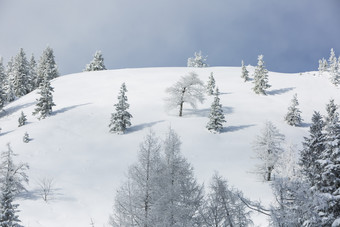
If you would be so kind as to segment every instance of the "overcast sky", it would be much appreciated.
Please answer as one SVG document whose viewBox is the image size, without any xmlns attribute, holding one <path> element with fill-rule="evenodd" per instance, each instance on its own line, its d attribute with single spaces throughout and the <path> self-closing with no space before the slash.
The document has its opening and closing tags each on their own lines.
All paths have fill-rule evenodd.
<svg viewBox="0 0 340 227">
<path fill-rule="evenodd" d="M 33 53 L 38 60 L 44 48 L 48 45 L 54 49 L 57 63 L 61 74 L 80 72 L 91 60 L 96 50 L 102 50 L 106 67 L 110 69 L 133 67 L 161 67 L 186 66 L 187 59 L 196 51 L 202 50 L 203 54 L 208 56 L 207 63 L 211 66 L 239 66 L 242 59 L 248 64 L 256 65 L 258 54 L 263 54 L 267 68 L 272 71 L 293 72 L 316 70 L 318 66 L 318 59 L 324 57 L 328 59 L 330 50 L 334 48 L 336 55 L 340 56 L 340 0 L 179 0 L 34 0 L 0 0 L 0 54 L 6 62 L 23 47 L 28 57 Z"/>
</svg>

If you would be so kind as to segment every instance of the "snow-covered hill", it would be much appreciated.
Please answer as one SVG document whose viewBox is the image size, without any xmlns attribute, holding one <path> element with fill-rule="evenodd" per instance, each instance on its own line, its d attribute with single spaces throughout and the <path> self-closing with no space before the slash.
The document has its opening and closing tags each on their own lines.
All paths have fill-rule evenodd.
<svg viewBox="0 0 340 227">
<path fill-rule="evenodd" d="M 29 163 L 30 169 L 28 173 L 30 180 L 29 193 L 18 200 L 22 225 L 31 227 L 90 226 L 91 218 L 96 226 L 106 226 L 109 214 L 111 213 L 116 189 L 121 185 L 128 167 L 136 160 L 139 144 L 150 128 L 161 138 L 170 126 L 182 137 L 182 153 L 194 167 L 199 182 L 207 185 L 215 170 L 228 179 L 230 184 L 243 191 L 247 197 L 269 204 L 272 198 L 269 186 L 252 172 L 257 161 L 253 158 L 252 143 L 267 119 L 272 121 L 285 136 L 288 143 L 293 143 L 300 147 L 302 139 L 307 133 L 310 120 L 315 109 L 325 115 L 325 105 L 333 97 L 336 104 L 340 104 L 340 96 L 339 89 L 332 85 L 326 76 L 320 76 L 315 72 L 296 74 L 269 73 L 269 82 L 272 86 L 266 96 L 253 94 L 251 82 L 244 83 L 240 77 L 242 68 L 234 67 L 210 67 L 208 68 L 161 68 L 127 69 L 73 74 L 60 77 L 52 81 L 52 85 L 55 89 L 53 115 L 39 122 L 32 114 L 38 95 L 35 91 L 5 106 L 5 112 L 1 113 L 0 124 L 2 130 L 0 136 L 0 151 L 6 150 L 6 143 L 10 142 L 15 153 L 20 154 L 17 158 Z M 165 89 L 173 84 L 182 76 L 194 70 L 205 83 L 212 71 L 221 93 L 220 97 L 227 120 L 224 131 L 220 134 L 211 134 L 205 129 L 213 97 L 207 97 L 206 101 L 195 110 L 186 105 L 182 119 L 176 115 L 178 110 L 166 112 L 164 100 L 166 96 Z M 114 109 L 120 87 L 123 82 L 127 84 L 130 112 L 133 116 L 132 125 L 124 135 L 111 134 L 108 127 L 110 116 Z M 293 127 L 286 124 L 283 119 L 292 98 L 297 92 L 304 123 L 301 127 Z M 55 194 L 53 200 L 46 203 L 38 196 L 38 181 L 44 177 L 53 178 L 55 183 Z M 18 120 L 22 110 L 27 115 L 28 125 L 18 128 Z M 254 215 L 255 224 L 264 226 L 266 222 L 266 216 Z M 22 138 L 26 131 L 32 140 L 28 143 L 23 143 Z M 251 76 L 253 67 L 248 67 Z"/>
</svg>

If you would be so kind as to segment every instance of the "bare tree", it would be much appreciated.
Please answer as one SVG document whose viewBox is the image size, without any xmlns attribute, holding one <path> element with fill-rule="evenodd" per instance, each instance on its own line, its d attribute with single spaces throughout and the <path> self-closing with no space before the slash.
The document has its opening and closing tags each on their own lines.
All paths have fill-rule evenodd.
<svg viewBox="0 0 340 227">
<path fill-rule="evenodd" d="M 39 179 L 38 183 L 39 189 L 39 193 L 42 198 L 45 202 L 47 202 L 52 199 L 54 192 L 54 180 L 53 178 L 49 178 L 45 177 L 40 179 Z"/>
</svg>

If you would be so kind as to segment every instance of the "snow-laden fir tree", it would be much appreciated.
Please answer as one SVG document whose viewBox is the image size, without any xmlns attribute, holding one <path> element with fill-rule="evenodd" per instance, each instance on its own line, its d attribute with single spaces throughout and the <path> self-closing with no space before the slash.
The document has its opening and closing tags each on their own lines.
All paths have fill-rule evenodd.
<svg viewBox="0 0 340 227">
<path fill-rule="evenodd" d="M 30 90 L 29 79 L 29 64 L 27 60 L 26 55 L 23 49 L 21 48 L 19 52 L 14 59 L 14 60 L 11 71 L 10 79 L 11 83 L 13 86 L 14 93 L 16 97 L 20 97 L 27 94 Z"/>
<path fill-rule="evenodd" d="M 30 140 L 29 135 L 26 131 L 23 137 L 23 141 L 24 143 L 28 143 Z"/>
<path fill-rule="evenodd" d="M 47 75 L 46 73 L 44 80 L 40 83 L 38 94 L 40 95 L 40 97 L 37 101 L 36 107 L 33 113 L 33 115 L 38 115 L 38 120 L 43 119 L 48 116 L 52 113 L 52 107 L 56 105 L 54 104 L 53 100 L 53 96 L 52 91 L 53 93 L 54 89 L 51 85 Z"/>
<path fill-rule="evenodd" d="M 160 151 L 161 148 L 159 140 L 151 130 L 140 145 L 137 163 L 133 164 L 129 169 L 126 182 L 118 190 L 116 194 L 114 206 L 114 212 L 110 219 L 110 224 L 115 227 L 122 226 L 130 227 L 134 226 L 143 227 L 164 226 L 162 225 L 158 225 L 159 221 L 157 214 L 161 211 L 156 208 L 162 192 L 159 187 L 160 177 L 160 172 L 162 171 Z"/>
<path fill-rule="evenodd" d="M 301 112 L 297 106 L 299 105 L 298 99 L 297 98 L 297 94 L 294 94 L 293 98 L 291 101 L 291 105 L 288 109 L 288 111 L 284 118 L 287 123 L 292 126 L 298 126 L 301 124 L 302 120 L 301 116 Z"/>
<path fill-rule="evenodd" d="M 207 62 L 206 64 L 207 56 L 203 57 L 201 51 L 197 52 L 199 53 L 195 52 L 194 55 L 196 56 L 188 58 L 187 65 L 187 67 L 208 67 L 208 66 Z"/>
<path fill-rule="evenodd" d="M 121 86 L 120 91 L 118 97 L 118 103 L 114 105 L 115 107 L 115 112 L 111 114 L 111 118 L 109 126 L 111 132 L 119 134 L 123 134 L 128 127 L 131 126 L 131 121 L 132 115 L 128 112 L 129 106 L 130 105 L 126 102 L 128 101 L 126 94 L 127 90 L 125 83 L 124 82 Z"/>
<path fill-rule="evenodd" d="M 30 78 L 29 76 L 30 82 L 29 80 L 30 84 L 29 82 L 30 87 L 30 91 L 32 91 L 39 87 L 39 84 L 37 84 L 37 64 L 35 60 L 33 53 L 32 55 L 29 62 L 29 72 Z"/>
<path fill-rule="evenodd" d="M 337 62 L 337 58 L 336 58 L 334 49 L 332 48 L 331 47 L 330 56 L 328 61 L 329 63 L 328 64 L 331 69 L 332 66 L 333 65 Z"/>
<path fill-rule="evenodd" d="M 15 58 L 11 57 L 7 64 L 6 73 L 7 77 L 5 81 L 5 85 L 6 95 L 7 102 L 11 102 L 15 100 L 16 97 L 15 96 L 14 89 L 11 78 L 13 78 L 13 71 L 14 59 Z"/>
<path fill-rule="evenodd" d="M 28 182 L 28 178 L 25 172 L 28 168 L 28 164 L 24 163 L 15 164 L 13 160 L 13 156 L 15 156 L 9 144 L 8 146 L 8 150 L 1 153 L 0 178 L 0 214 L 0 226 L 9 227 L 21 227 L 19 218 L 17 214 L 18 212 L 17 208 L 19 204 L 14 204 L 14 200 L 16 196 L 20 191 L 25 190 L 24 184 Z"/>
<path fill-rule="evenodd" d="M 325 201 L 327 201 L 327 206 L 320 210 L 320 215 L 322 219 L 323 226 L 339 226 L 335 223 L 340 223 L 340 129 L 339 114 L 335 113 L 333 118 L 331 120 L 325 127 L 325 148 L 320 156 L 320 159 L 316 162 L 320 163 L 321 171 L 321 178 L 319 182 L 317 182 L 317 188 L 320 192 Z"/>
<path fill-rule="evenodd" d="M 334 99 L 330 99 L 329 103 L 325 105 L 327 106 L 326 107 L 327 115 L 323 118 L 325 119 L 324 124 L 326 127 L 329 123 L 333 122 L 335 117 L 336 117 L 337 113 L 338 112 L 336 112 L 338 108 L 336 104 L 334 103 Z"/>
<path fill-rule="evenodd" d="M 281 145 L 285 138 L 285 136 L 279 132 L 279 130 L 274 126 L 272 122 L 266 120 L 265 126 L 262 130 L 260 135 L 257 136 L 253 144 L 253 149 L 256 155 L 256 158 L 260 160 L 261 163 L 257 166 L 257 172 L 263 176 L 266 181 L 271 181 L 272 177 L 272 171 L 274 170 L 275 166 L 280 154 L 284 151 Z"/>
<path fill-rule="evenodd" d="M 241 67 L 242 71 L 241 77 L 244 81 L 245 82 L 249 80 L 249 73 L 245 65 L 243 59 L 241 63 L 242 65 L 242 69 Z"/>
<path fill-rule="evenodd" d="M 244 226 L 249 226 L 253 224 L 250 217 L 250 213 L 247 209 L 246 204 L 241 200 L 242 194 L 241 192 L 229 186 L 227 180 L 223 179 L 219 174 L 215 173 L 210 184 L 210 191 L 207 196 L 205 201 L 203 213 L 203 226 L 214 226 L 218 227 L 231 226 L 237 227 Z"/>
<path fill-rule="evenodd" d="M 84 71 L 95 71 L 106 70 L 106 68 L 104 64 L 104 59 L 102 55 L 101 51 L 96 51 L 92 61 L 88 64 L 86 66 Z"/>
<path fill-rule="evenodd" d="M 183 107 L 184 103 L 188 103 L 193 107 L 191 108 L 196 108 L 197 102 L 203 103 L 204 99 L 204 82 L 199 79 L 197 73 L 192 72 L 187 75 L 181 77 L 179 81 L 172 86 L 166 89 L 169 96 L 165 99 L 166 103 L 168 109 L 171 109 L 179 107 L 179 116 L 181 117 L 183 113 Z"/>
<path fill-rule="evenodd" d="M 42 83 L 45 79 L 46 78 L 49 80 L 51 80 L 59 76 L 59 74 L 56 62 L 55 63 L 55 58 L 53 49 L 49 47 L 47 47 L 43 52 L 38 63 L 37 73 L 36 86 L 39 87 L 40 87 L 40 83 Z"/>
<path fill-rule="evenodd" d="M 322 73 L 327 71 L 328 69 L 328 64 L 326 59 L 324 58 L 323 58 L 319 60 L 319 64 L 318 71 L 319 69 L 319 74 L 323 74 Z"/>
<path fill-rule="evenodd" d="M 161 194 L 157 208 L 159 218 L 161 221 L 157 226 L 171 227 L 174 226 L 195 226 L 199 219 L 198 212 L 200 210 L 203 200 L 203 187 L 198 184 L 194 176 L 193 168 L 181 152 L 181 142 L 179 136 L 174 130 L 170 128 L 166 135 L 163 145 L 164 155 L 162 158 L 163 170 L 160 174 L 160 184 Z"/>
<path fill-rule="evenodd" d="M 254 85 L 253 89 L 256 94 L 261 94 L 266 95 L 266 89 L 270 87 L 270 86 L 268 83 L 268 70 L 265 68 L 263 59 L 263 55 L 259 55 L 258 57 L 258 61 L 257 65 L 255 69 L 254 76 Z"/>
<path fill-rule="evenodd" d="M 220 103 L 219 93 L 219 89 L 217 87 L 214 96 L 214 100 L 212 104 L 211 103 L 211 108 L 209 116 L 209 121 L 206 126 L 206 127 L 210 132 L 217 133 L 221 132 L 221 131 L 223 128 L 223 123 L 225 123 L 226 122 L 225 117 L 223 113 L 222 105 Z"/>
<path fill-rule="evenodd" d="M 212 71 L 209 77 L 209 80 L 208 80 L 206 88 L 208 96 L 209 95 L 213 95 L 214 91 L 216 86 L 215 81 L 213 74 L 213 73 Z"/>
<path fill-rule="evenodd" d="M 7 99 L 5 89 L 6 74 L 5 69 L 3 65 L 3 59 L 4 58 L 0 57 L 0 112 L 1 110 L 5 104 L 5 103 Z"/>
<path fill-rule="evenodd" d="M 324 145 L 325 139 L 324 135 L 322 131 L 324 126 L 324 123 L 320 114 L 320 113 L 315 111 L 312 117 L 312 124 L 309 130 L 309 136 L 304 138 L 303 144 L 303 148 L 300 153 L 300 158 L 299 163 L 301 170 L 302 174 L 306 177 L 309 183 L 313 188 L 316 184 L 321 178 L 321 170 L 320 163 L 317 162 L 320 158 L 321 153 L 324 151 L 325 143 Z"/>
<path fill-rule="evenodd" d="M 18 119 L 18 124 L 19 122 L 18 127 L 20 127 L 26 124 L 27 119 L 26 116 L 22 110 L 21 113 L 21 114 L 19 118 Z"/>
</svg>

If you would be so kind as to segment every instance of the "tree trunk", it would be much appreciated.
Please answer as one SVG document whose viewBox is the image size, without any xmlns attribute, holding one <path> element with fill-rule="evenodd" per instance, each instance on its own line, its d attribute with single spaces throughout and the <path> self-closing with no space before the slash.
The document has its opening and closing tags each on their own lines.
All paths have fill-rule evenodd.
<svg viewBox="0 0 340 227">
<path fill-rule="evenodd" d="M 184 87 L 182 91 L 181 97 L 181 101 L 180 106 L 179 116 L 182 117 L 182 114 L 184 101 L 183 98 L 184 100 L 184 95 L 186 91 L 186 87 Z"/>
<path fill-rule="evenodd" d="M 266 179 L 267 181 L 271 181 L 271 173 L 273 169 L 273 167 L 267 167 L 267 175 Z"/>
</svg>

